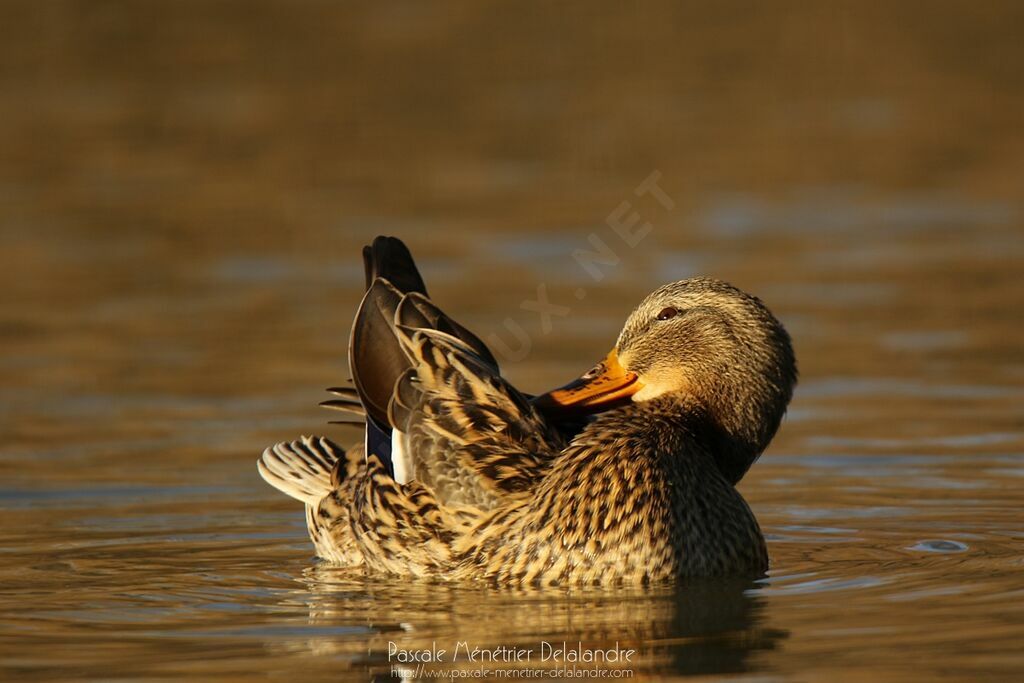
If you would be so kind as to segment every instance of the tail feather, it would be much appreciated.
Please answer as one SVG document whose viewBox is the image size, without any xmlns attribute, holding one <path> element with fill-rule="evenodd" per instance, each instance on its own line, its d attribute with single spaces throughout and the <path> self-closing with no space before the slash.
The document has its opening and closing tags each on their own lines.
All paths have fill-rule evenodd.
<svg viewBox="0 0 1024 683">
<path fill-rule="evenodd" d="M 356 389 L 352 387 L 331 387 L 326 390 L 339 398 L 320 402 L 319 406 L 344 413 L 339 419 L 327 422 L 331 424 L 362 425 L 367 422 L 367 414 Z"/>
<path fill-rule="evenodd" d="M 333 488 L 332 473 L 338 461 L 343 459 L 345 454 L 343 449 L 325 437 L 304 437 L 300 440 L 280 443 L 265 450 L 257 464 L 260 475 L 269 484 L 291 497 L 311 505 L 316 505 Z"/>
</svg>

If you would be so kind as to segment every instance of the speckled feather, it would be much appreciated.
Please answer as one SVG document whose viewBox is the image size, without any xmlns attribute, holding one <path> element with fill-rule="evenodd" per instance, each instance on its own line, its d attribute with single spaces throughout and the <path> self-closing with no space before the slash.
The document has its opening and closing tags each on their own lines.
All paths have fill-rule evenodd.
<svg viewBox="0 0 1024 683">
<path fill-rule="evenodd" d="M 526 399 L 498 375 L 495 367 L 477 356 L 471 349 L 444 334 L 428 330 L 417 330 L 402 326 L 397 331 L 414 367 L 398 380 L 389 411 L 390 423 L 406 434 L 415 480 L 431 488 L 445 503 L 472 505 L 484 510 L 492 509 L 511 497 L 529 492 L 539 480 L 555 455 L 565 446 L 558 432 L 547 424 Z"/>
<path fill-rule="evenodd" d="M 310 532 L 321 557 L 346 564 L 365 563 L 368 568 L 394 574 L 452 579 L 483 579 L 505 584 L 540 583 L 645 583 L 682 577 L 764 572 L 768 557 L 757 522 L 744 500 L 714 465 L 713 457 L 702 444 L 700 408 L 665 397 L 636 407 L 619 409 L 601 415 L 555 458 L 527 494 L 512 496 L 491 510 L 445 502 L 423 483 L 397 484 L 375 458 L 347 457 L 344 476 L 319 504 Z"/>
</svg>

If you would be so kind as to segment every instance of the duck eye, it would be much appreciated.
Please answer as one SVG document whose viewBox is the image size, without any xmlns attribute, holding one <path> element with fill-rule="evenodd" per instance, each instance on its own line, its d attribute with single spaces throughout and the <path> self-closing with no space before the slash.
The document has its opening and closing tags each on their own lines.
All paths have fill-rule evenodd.
<svg viewBox="0 0 1024 683">
<path fill-rule="evenodd" d="M 656 317 L 657 320 L 662 321 L 667 320 L 674 317 L 678 314 L 678 310 L 673 307 L 666 307 L 660 311 Z"/>
</svg>

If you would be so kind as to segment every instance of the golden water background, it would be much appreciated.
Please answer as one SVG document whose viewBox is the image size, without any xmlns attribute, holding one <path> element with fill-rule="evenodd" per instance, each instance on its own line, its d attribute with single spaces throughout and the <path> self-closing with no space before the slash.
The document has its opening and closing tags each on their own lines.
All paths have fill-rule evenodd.
<svg viewBox="0 0 1024 683">
<path fill-rule="evenodd" d="M 635 679 L 697 675 L 780 681 L 1011 680 L 1024 674 L 1024 132 L 1024 5 L 1015 2 L 585 3 L 80 2 L 5 0 L 0 12 L 0 678 L 18 679 L 346 680 L 388 675 L 388 642 L 414 648 L 465 640 L 480 647 L 565 641 L 636 647 Z M 344 346 L 362 278 L 358 248 L 378 233 L 399 235 L 414 249 L 435 300 L 471 329 L 511 341 L 507 320 L 529 333 L 529 349 L 503 363 L 507 376 L 527 392 L 561 383 L 604 355 L 632 306 L 658 284 L 700 273 L 724 278 L 762 297 L 790 328 L 801 364 L 801 383 L 779 436 L 740 485 L 770 540 L 771 576 L 757 583 L 703 582 L 674 589 L 520 592 L 356 578 L 314 563 L 300 508 L 258 479 L 254 458 L 270 443 L 313 432 L 351 442 L 357 434 L 325 425 L 322 388 L 345 380 Z M 606 223 L 626 202 L 652 230 L 632 249 Z M 601 238 L 619 258 L 596 281 L 571 256 Z M 570 309 L 545 331 L 539 315 L 522 307 L 542 286 L 552 302 Z M 656 171 L 669 202 L 634 190 Z"/>
</svg>

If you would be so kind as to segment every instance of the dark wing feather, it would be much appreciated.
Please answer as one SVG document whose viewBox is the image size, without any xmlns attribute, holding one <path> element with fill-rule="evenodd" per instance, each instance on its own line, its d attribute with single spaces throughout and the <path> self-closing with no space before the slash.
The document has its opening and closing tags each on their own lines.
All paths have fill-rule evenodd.
<svg viewBox="0 0 1024 683">
<path fill-rule="evenodd" d="M 392 329 L 396 309 L 404 295 L 411 292 L 421 296 L 426 296 L 426 288 L 408 248 L 397 237 L 379 236 L 363 250 L 364 265 L 367 290 L 354 318 L 349 347 L 349 365 L 358 398 L 365 408 L 366 413 L 383 432 L 388 428 L 386 410 L 396 380 L 409 365 Z M 379 454 L 387 461 L 391 454 Z"/>
<path fill-rule="evenodd" d="M 377 236 L 371 245 L 363 247 L 363 255 L 367 290 L 377 278 L 387 279 L 400 293 L 418 292 L 426 296 L 427 292 L 423 280 L 407 247 L 397 238 L 385 236 Z"/>
<path fill-rule="evenodd" d="M 349 362 L 354 385 L 368 416 L 377 422 L 382 429 L 387 426 L 387 408 L 397 378 L 410 366 L 406 355 L 394 333 L 393 322 L 396 310 L 403 297 L 402 293 L 386 280 L 376 279 L 371 284 L 358 308 L 353 325 L 349 346 Z"/>
</svg>

